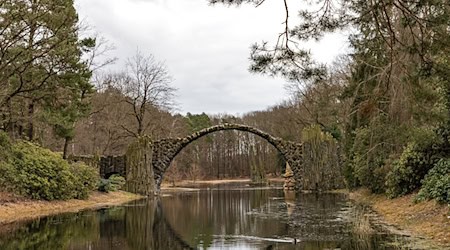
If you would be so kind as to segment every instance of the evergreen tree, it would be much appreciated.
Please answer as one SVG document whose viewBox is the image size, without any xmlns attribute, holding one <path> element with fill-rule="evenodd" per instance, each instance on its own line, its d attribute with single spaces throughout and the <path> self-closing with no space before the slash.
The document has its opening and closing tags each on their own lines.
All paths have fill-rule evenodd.
<svg viewBox="0 0 450 250">
<path fill-rule="evenodd" d="M 352 51 L 348 56 L 350 71 L 340 99 L 351 102 L 350 114 L 343 139 L 347 181 L 350 186 L 364 185 L 376 192 L 386 191 L 386 178 L 397 175 L 395 181 L 388 181 L 389 185 L 403 185 L 405 179 L 414 179 L 416 183 L 410 184 L 404 188 L 388 188 L 392 190 L 405 190 L 409 192 L 421 185 L 420 181 L 433 165 L 433 157 L 443 158 L 448 157 L 450 108 L 449 103 L 450 77 L 450 4 L 445 0 L 408 1 L 396 0 L 391 1 L 379 0 L 370 1 L 354 0 L 344 1 L 322 0 L 311 4 L 307 8 L 297 11 L 301 21 L 293 26 L 288 17 L 294 12 L 289 7 L 288 1 L 284 1 L 286 12 L 285 28 L 275 45 L 271 46 L 266 42 L 253 46 L 251 51 L 252 71 L 274 75 L 280 75 L 291 81 L 314 85 L 326 79 L 328 69 L 313 61 L 308 51 L 298 46 L 304 41 L 321 39 L 325 34 L 346 29 Z M 211 3 L 238 5 L 248 3 L 259 5 L 264 4 L 265 0 L 210 0 Z M 411 176 L 399 176 L 399 174 L 408 172 Z"/>
<path fill-rule="evenodd" d="M 1 32 L 0 41 L 0 81 L 2 85 L 2 91 L 0 95 L 1 127 L 11 134 L 33 140 L 35 133 L 35 125 L 38 117 L 44 118 L 43 123 L 58 124 L 57 119 L 68 115 L 48 115 L 52 113 L 67 113 L 67 106 L 73 106 L 72 110 L 78 110 L 77 105 L 92 89 L 89 79 L 92 74 L 82 59 L 82 54 L 95 46 L 95 40 L 91 39 L 79 40 L 78 27 L 78 17 L 72 0 L 1 0 L 0 27 Z M 73 117 L 79 117 L 79 115 L 69 115 Z"/>
</svg>

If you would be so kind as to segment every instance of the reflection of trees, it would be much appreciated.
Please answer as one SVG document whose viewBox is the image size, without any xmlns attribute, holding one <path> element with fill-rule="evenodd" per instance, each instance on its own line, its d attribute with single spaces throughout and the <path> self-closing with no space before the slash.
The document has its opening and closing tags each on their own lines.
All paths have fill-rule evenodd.
<svg viewBox="0 0 450 250">
<path fill-rule="evenodd" d="M 284 201 L 269 199 L 277 196 L 272 193 L 277 191 L 270 190 L 241 190 L 225 191 L 204 190 L 197 193 L 179 193 L 162 200 L 164 216 L 173 229 L 179 233 L 192 246 L 210 247 L 215 239 L 218 245 L 220 240 L 240 235 L 263 237 L 285 237 L 298 239 L 297 244 L 268 242 L 264 243 L 269 247 L 274 247 L 278 249 L 302 249 L 307 250 L 334 249 L 338 248 L 351 250 L 376 249 L 396 249 L 391 247 L 380 247 L 381 242 L 385 242 L 384 236 L 375 234 L 363 235 L 352 233 L 350 226 L 341 215 L 348 211 L 342 211 L 348 201 L 344 195 L 338 194 L 299 194 L 285 198 L 292 206 L 293 211 L 289 215 Z"/>
<path fill-rule="evenodd" d="M 0 249 L 5 250 L 12 250 L 33 249 L 37 250 L 58 249 L 65 249 L 71 241 L 75 241 L 81 239 L 89 241 L 95 239 L 98 234 L 98 224 L 95 217 L 86 217 L 70 214 L 66 214 L 55 217 L 52 217 L 35 220 L 24 227 L 8 235 L 0 236 Z"/>
<path fill-rule="evenodd" d="M 268 245 L 277 249 L 333 249 L 337 248 L 354 250 L 371 249 L 396 249 L 392 247 L 384 247 L 379 245 L 386 241 L 387 236 L 368 232 L 356 232 L 349 227 L 354 224 L 342 220 L 341 214 L 350 212 L 342 208 L 348 207 L 346 197 L 338 194 L 298 194 L 294 197 L 289 197 L 285 200 L 295 204 L 292 213 L 288 216 L 284 200 L 271 199 L 279 190 L 233 190 L 209 191 L 205 190 L 198 193 L 180 193 L 157 201 L 151 200 L 140 200 L 127 207 L 112 208 L 75 214 L 65 214 L 33 221 L 22 228 L 6 236 L 0 235 L 0 250 L 34 249 L 39 250 L 66 249 L 70 250 L 93 249 L 101 250 L 112 249 L 128 250 L 135 249 L 190 249 L 202 246 L 206 247 L 226 241 L 228 236 L 233 236 L 286 237 L 299 239 L 298 244 L 265 242 L 261 246 Z"/>
<path fill-rule="evenodd" d="M 337 221 L 337 217 L 341 212 L 344 205 L 347 201 L 344 195 L 322 193 L 324 194 L 309 193 L 307 194 L 298 194 L 296 197 L 295 207 L 290 219 L 289 224 L 293 234 L 297 237 L 307 240 L 312 240 L 319 236 L 324 240 L 330 241 L 331 240 L 340 240 L 339 237 L 343 237 L 348 229 L 347 224 Z"/>
<path fill-rule="evenodd" d="M 152 200 L 145 200 L 137 202 L 136 206 L 132 206 L 128 208 L 125 218 L 126 224 L 126 235 L 127 241 L 131 249 L 191 249 L 171 227 L 164 217 L 160 203 Z"/>
<path fill-rule="evenodd" d="M 274 235 L 281 235 L 285 227 L 281 224 L 275 222 L 276 218 L 253 216 L 248 215 L 254 213 L 265 214 L 270 213 L 271 206 L 266 205 L 272 202 L 269 198 L 272 190 L 223 190 L 219 191 L 211 190 L 204 190 L 199 193 L 182 193 L 176 194 L 172 197 L 163 199 L 162 203 L 165 216 L 175 230 L 181 234 L 185 240 L 193 246 L 197 246 L 202 245 L 206 247 L 210 246 L 213 239 L 213 235 L 249 235 L 261 237 L 266 237 Z"/>
<path fill-rule="evenodd" d="M 115 249 L 125 250 L 130 249 L 192 249 L 176 233 L 167 222 L 162 211 L 160 204 L 152 200 L 138 201 L 134 206 L 104 209 L 97 211 L 91 211 L 74 214 L 66 214 L 55 216 L 33 221 L 20 229 L 8 235 L 0 236 L 0 250 L 19 250 L 32 249 L 39 250 L 68 249 L 72 250 L 85 249 L 96 249 L 100 250 Z"/>
<path fill-rule="evenodd" d="M 155 207 L 152 200 L 147 200 L 143 201 L 139 201 L 132 206 L 128 207 L 125 216 L 126 237 L 128 244 L 131 249 L 141 249 L 146 247 L 144 246 L 150 246 L 154 245 L 153 238 L 153 228 L 155 212 Z"/>
</svg>

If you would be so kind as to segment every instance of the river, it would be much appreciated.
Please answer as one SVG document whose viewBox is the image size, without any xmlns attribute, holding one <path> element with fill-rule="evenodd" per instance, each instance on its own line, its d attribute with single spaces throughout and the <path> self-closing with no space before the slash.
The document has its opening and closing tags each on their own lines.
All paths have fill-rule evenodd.
<svg viewBox="0 0 450 250">
<path fill-rule="evenodd" d="M 333 193 L 313 194 L 303 194 L 287 193 L 278 187 L 254 188 L 241 184 L 204 187 L 194 191 L 164 193 L 159 199 L 141 200 L 120 206 L 91 211 L 57 215 L 28 222 L 17 226 L 15 230 L 0 234 L 0 249 L 5 250 L 32 249 L 67 249 L 71 250 L 92 249 L 118 249 L 122 250 L 133 249 L 303 249 L 307 250 L 328 249 L 408 249 L 409 239 L 403 236 L 385 232 L 382 226 L 376 223 L 375 215 L 366 208 L 352 203 L 345 194 Z"/>
</svg>

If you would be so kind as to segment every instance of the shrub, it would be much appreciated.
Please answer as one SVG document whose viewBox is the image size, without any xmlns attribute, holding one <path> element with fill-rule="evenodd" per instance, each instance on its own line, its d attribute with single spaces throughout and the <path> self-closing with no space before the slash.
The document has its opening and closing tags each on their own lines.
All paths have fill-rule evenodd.
<svg viewBox="0 0 450 250">
<path fill-rule="evenodd" d="M 0 179 L 0 190 L 3 191 L 13 192 L 14 191 L 14 187 L 9 181 L 12 177 L 15 172 L 11 164 L 8 162 L 1 159 L 0 160 L 0 174 L 1 172 Z"/>
<path fill-rule="evenodd" d="M 394 119 L 382 114 L 372 118 L 370 123 L 353 130 L 353 133 L 347 136 L 346 149 L 346 165 L 344 171 L 347 183 L 350 187 L 361 186 L 368 187 L 372 192 L 379 193 L 386 192 L 389 196 L 394 197 L 412 192 L 421 186 L 421 181 L 439 157 L 447 154 L 449 150 L 442 150 L 450 147 L 446 146 L 442 147 L 443 140 L 432 126 L 420 126 L 420 124 L 415 124 L 399 123 Z"/>
<path fill-rule="evenodd" d="M 347 184 L 359 184 L 370 189 L 373 193 L 383 193 L 385 190 L 385 178 L 388 171 L 386 170 L 385 166 L 386 160 L 390 157 L 391 150 L 385 142 L 390 131 L 378 124 L 373 125 L 355 130 L 355 136 L 351 151 L 351 161 L 346 164 L 348 164 L 345 175 Z M 389 131 L 384 134 L 380 131 Z"/>
<path fill-rule="evenodd" d="M 421 185 L 421 181 L 436 161 L 437 159 L 430 150 L 420 148 L 414 143 L 410 143 L 405 149 L 398 160 L 394 162 L 392 171 L 387 176 L 386 184 L 387 188 L 387 193 L 390 198 L 392 198 L 408 194 L 418 189 Z"/>
<path fill-rule="evenodd" d="M 69 199 L 74 197 L 74 175 L 70 172 L 69 165 L 60 155 L 48 150 L 28 142 L 20 142 L 13 145 L 13 158 L 12 162 L 13 168 L 13 172 L 10 176 L 9 182 L 14 186 L 16 191 L 20 194 L 25 195 L 34 199 L 43 199 L 48 200 L 63 199 L 61 200 Z"/>
<path fill-rule="evenodd" d="M 95 188 L 98 179 L 98 175 L 94 169 L 83 164 L 77 164 L 71 165 L 58 154 L 38 146 L 29 142 L 19 142 L 11 145 L 8 160 L 0 160 L 0 171 L 2 174 L 0 178 L 0 186 L 6 190 L 35 199 L 54 200 L 64 200 L 74 198 L 87 198 L 88 191 Z M 2 145 L 5 141 L 0 138 Z"/>
<path fill-rule="evenodd" d="M 435 166 L 431 169 L 422 182 L 423 185 L 418 194 L 415 201 L 420 201 L 432 199 L 436 199 L 438 202 L 450 204 L 450 159 L 442 159 L 436 163 Z"/>
<path fill-rule="evenodd" d="M 99 182 L 98 181 L 97 190 L 101 192 L 105 192 L 107 193 L 109 192 L 111 188 L 110 185 L 110 181 L 107 179 L 101 178 Z"/>
<path fill-rule="evenodd" d="M 120 189 L 124 186 L 126 181 L 125 181 L 124 177 L 123 177 L 119 175 L 112 175 L 107 179 L 101 179 L 98 185 L 98 191 L 105 192 L 107 192 L 116 191 Z"/>
<path fill-rule="evenodd" d="M 351 190 L 352 190 L 360 186 L 360 184 L 357 177 L 355 176 L 355 172 L 354 167 L 352 163 L 352 159 L 347 162 L 346 161 L 343 167 L 343 174 L 347 188 L 348 188 Z"/>
<path fill-rule="evenodd" d="M 8 136 L 5 132 L 0 131 L 0 148 L 2 149 L 0 153 L 4 153 L 5 151 L 9 151 L 11 147 L 11 144 L 10 140 Z"/>
<path fill-rule="evenodd" d="M 2 164 L 2 162 L 6 162 L 10 159 L 11 149 L 11 143 L 9 138 L 7 134 L 3 132 L 0 131 L 0 164 Z"/>
<path fill-rule="evenodd" d="M 87 199 L 90 191 L 95 190 L 96 186 L 99 181 L 99 174 L 97 169 L 91 166 L 89 166 L 82 162 L 78 162 L 70 164 L 70 169 L 75 178 L 74 179 L 74 198 L 79 199 Z"/>
</svg>

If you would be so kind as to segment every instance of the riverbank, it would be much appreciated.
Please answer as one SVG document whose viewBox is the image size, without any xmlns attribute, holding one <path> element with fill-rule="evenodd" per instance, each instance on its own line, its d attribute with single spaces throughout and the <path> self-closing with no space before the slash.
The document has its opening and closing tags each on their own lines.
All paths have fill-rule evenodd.
<svg viewBox="0 0 450 250">
<path fill-rule="evenodd" d="M 141 196 L 122 191 L 108 193 L 94 192 L 91 193 L 88 199 L 82 200 L 73 199 L 65 201 L 51 201 L 33 200 L 25 198 L 8 193 L 4 193 L 0 192 L 0 225 L 43 217 L 62 213 L 73 212 L 89 209 L 97 209 L 103 207 L 118 205 L 141 198 Z"/>
<path fill-rule="evenodd" d="M 384 221 L 393 227 L 402 229 L 412 236 L 416 237 L 429 239 L 443 247 L 450 248 L 450 207 L 446 204 L 439 204 L 434 201 L 426 201 L 417 204 L 413 202 L 414 194 L 408 195 L 400 198 L 390 199 L 383 195 L 372 194 L 367 190 L 363 189 L 348 193 L 350 198 L 356 202 L 370 205 L 374 211 L 381 215 Z"/>
</svg>

